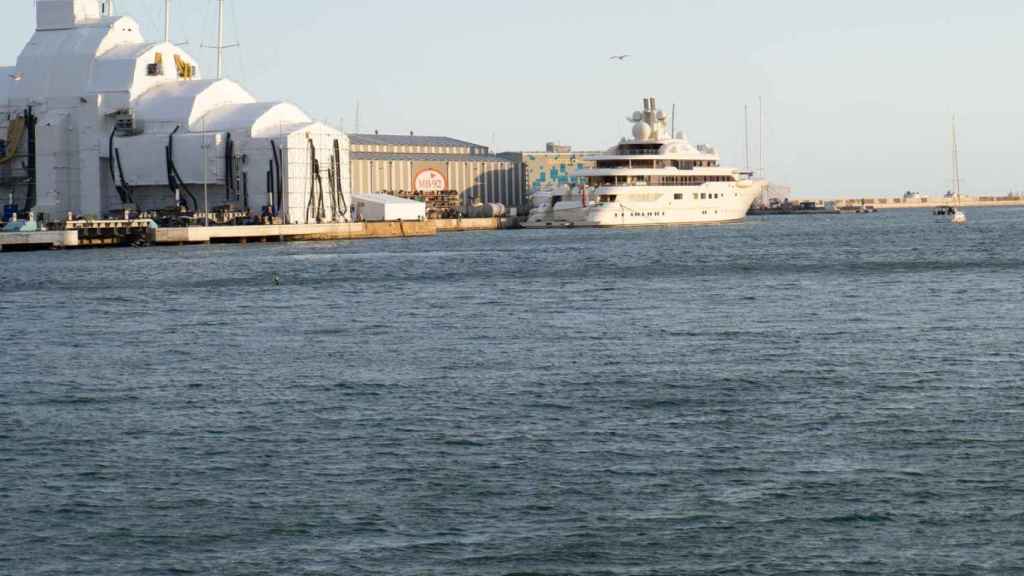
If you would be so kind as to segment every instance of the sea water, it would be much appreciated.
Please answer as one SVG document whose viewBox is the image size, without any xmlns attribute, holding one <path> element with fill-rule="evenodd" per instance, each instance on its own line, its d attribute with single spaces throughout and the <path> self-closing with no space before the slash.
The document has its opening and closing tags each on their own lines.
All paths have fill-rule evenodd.
<svg viewBox="0 0 1024 576">
<path fill-rule="evenodd" d="M 500 231 L 392 240 L 66 251 L 0 255 L 0 573 L 21 575 L 250 574 L 608 574 L 908 574 L 1019 573 L 1024 570 L 1024 209 L 968 209 L 969 225 L 937 224 L 925 209 L 862 215 L 757 217 L 735 225 L 638 229 Z"/>
</svg>

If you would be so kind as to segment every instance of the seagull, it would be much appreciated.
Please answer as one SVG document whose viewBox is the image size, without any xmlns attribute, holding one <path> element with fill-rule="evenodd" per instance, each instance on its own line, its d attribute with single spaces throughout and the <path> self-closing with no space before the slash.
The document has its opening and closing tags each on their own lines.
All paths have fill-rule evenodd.
<svg viewBox="0 0 1024 576">
<path fill-rule="evenodd" d="M 620 55 L 614 55 L 609 58 L 609 60 L 616 60 L 623 61 L 627 58 L 631 57 L 631 55 L 629 54 L 624 54 Z"/>
</svg>

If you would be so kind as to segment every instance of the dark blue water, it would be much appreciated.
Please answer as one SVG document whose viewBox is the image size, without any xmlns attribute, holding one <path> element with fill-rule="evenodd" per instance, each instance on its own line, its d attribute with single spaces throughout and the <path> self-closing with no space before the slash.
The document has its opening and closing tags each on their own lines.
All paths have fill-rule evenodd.
<svg viewBox="0 0 1024 576">
<path fill-rule="evenodd" d="M 0 574 L 447 574 L 971 574 L 1024 572 L 1024 210 L 1020 209 L 973 209 L 967 227 L 935 223 L 925 210 L 866 215 L 760 218 L 739 225 L 653 229 L 517 231 L 453 234 L 426 239 L 54 252 L 0 255 Z"/>
</svg>

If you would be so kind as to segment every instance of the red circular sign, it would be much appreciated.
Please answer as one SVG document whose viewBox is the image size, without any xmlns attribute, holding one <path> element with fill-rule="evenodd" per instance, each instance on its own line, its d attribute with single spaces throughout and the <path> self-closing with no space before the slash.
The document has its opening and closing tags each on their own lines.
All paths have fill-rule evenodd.
<svg viewBox="0 0 1024 576">
<path fill-rule="evenodd" d="M 444 174 L 437 170 L 432 168 L 420 170 L 416 175 L 413 182 L 413 190 L 419 192 L 447 190 L 447 180 Z"/>
</svg>

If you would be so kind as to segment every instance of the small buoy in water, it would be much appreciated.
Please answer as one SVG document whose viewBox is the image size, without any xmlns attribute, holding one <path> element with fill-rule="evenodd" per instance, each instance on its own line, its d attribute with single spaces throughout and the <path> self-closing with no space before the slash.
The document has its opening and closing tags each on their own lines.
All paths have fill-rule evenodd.
<svg viewBox="0 0 1024 576">
<path fill-rule="evenodd" d="M 272 281 L 275 286 L 281 285 L 280 284 L 280 278 L 278 273 L 274 272 L 272 276 Z"/>
</svg>

